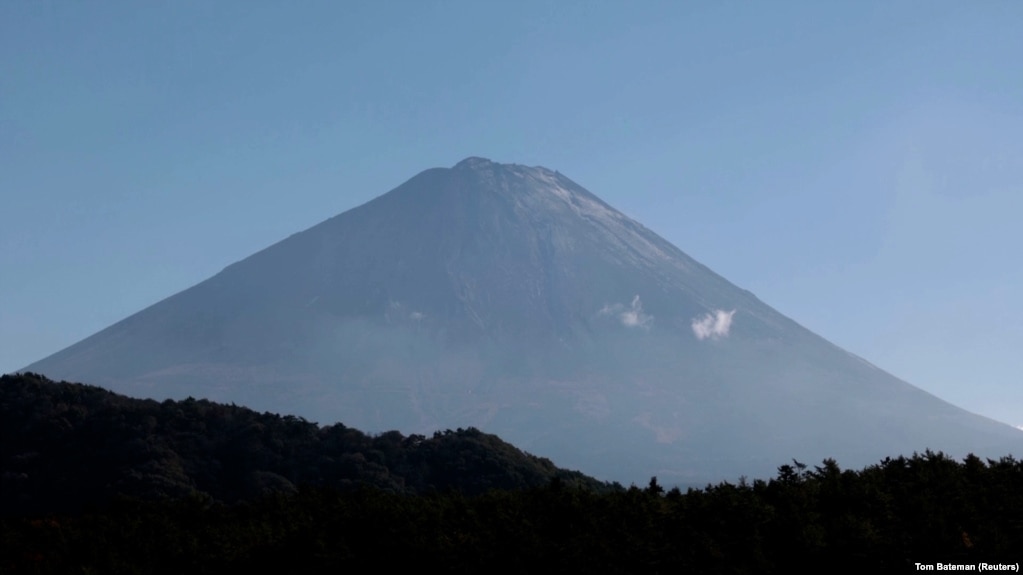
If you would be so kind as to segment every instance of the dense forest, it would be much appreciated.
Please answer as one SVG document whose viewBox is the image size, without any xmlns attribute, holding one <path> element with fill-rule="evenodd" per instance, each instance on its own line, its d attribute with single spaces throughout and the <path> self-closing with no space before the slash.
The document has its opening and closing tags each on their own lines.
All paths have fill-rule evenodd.
<svg viewBox="0 0 1023 575">
<path fill-rule="evenodd" d="M 192 399 L 160 402 L 125 397 L 94 386 L 51 381 L 37 374 L 0 376 L 0 464 L 3 486 L 0 502 L 5 515 L 78 511 L 85 505 L 102 504 L 117 495 L 151 499 L 197 496 L 228 504 L 273 492 L 294 492 L 298 486 L 332 487 L 344 491 L 366 486 L 393 493 L 408 494 L 452 490 L 471 495 L 494 489 L 515 489 L 545 485 L 556 478 L 568 485 L 580 484 L 598 490 L 607 486 L 580 473 L 559 469 L 549 460 L 532 456 L 493 436 L 472 428 L 438 432 L 429 437 L 392 431 L 372 436 L 339 423 L 323 427 L 298 417 L 256 412 L 243 407 Z"/>
<path fill-rule="evenodd" d="M 1023 463 L 1010 456 L 987 461 L 971 456 L 960 461 L 932 452 L 888 459 L 861 470 L 842 470 L 835 461 L 783 464 L 774 479 L 726 482 L 700 489 L 664 489 L 654 477 L 644 487 L 608 485 L 525 454 L 495 437 L 473 429 L 406 437 L 396 431 L 371 436 L 339 424 L 323 427 L 301 420 L 198 400 L 156 402 L 125 398 L 95 387 L 50 381 L 39 375 L 25 374 L 0 378 L 0 475 L 3 479 L 0 513 L 0 573 L 220 573 L 230 570 L 272 570 L 278 573 L 336 573 L 342 568 L 415 567 L 449 573 L 552 571 L 564 573 L 789 573 L 801 565 L 912 572 L 922 564 L 998 562 L 1018 564 L 1023 556 Z"/>
</svg>

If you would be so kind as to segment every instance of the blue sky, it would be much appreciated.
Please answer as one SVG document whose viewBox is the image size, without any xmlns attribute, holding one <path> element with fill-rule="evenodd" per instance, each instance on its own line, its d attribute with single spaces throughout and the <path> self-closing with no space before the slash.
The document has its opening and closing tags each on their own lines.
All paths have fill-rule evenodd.
<svg viewBox="0 0 1023 575">
<path fill-rule="evenodd" d="M 469 155 L 557 169 L 723 275 L 812 330 L 925 390 L 977 413 L 1023 426 L 1023 224 L 1023 3 L 1008 0 L 889 2 L 458 2 L 6 2 L 0 3 L 0 364 L 0 373 L 18 369 L 193 284 L 253 252 L 390 190 L 426 167 L 451 166 Z"/>
</svg>

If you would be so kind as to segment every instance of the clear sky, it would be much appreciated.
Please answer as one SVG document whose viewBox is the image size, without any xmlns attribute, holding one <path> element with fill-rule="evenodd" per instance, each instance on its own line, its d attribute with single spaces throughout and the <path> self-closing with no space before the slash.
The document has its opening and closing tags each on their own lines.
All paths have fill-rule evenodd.
<svg viewBox="0 0 1023 575">
<path fill-rule="evenodd" d="M 719 273 L 829 340 L 931 393 L 977 413 L 1023 426 L 1023 3 L 1017 0 L 945 1 L 539 1 L 253 1 L 94 2 L 0 1 L 0 372 L 14 371 L 191 285 L 255 251 L 392 189 L 424 168 L 453 165 L 468 155 L 557 169 Z"/>
</svg>

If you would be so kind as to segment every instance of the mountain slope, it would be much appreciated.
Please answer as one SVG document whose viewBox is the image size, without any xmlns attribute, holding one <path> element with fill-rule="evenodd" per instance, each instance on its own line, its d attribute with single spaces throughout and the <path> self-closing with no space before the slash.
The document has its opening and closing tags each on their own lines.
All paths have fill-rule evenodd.
<svg viewBox="0 0 1023 575">
<path fill-rule="evenodd" d="M 426 170 L 389 193 L 280 242 L 167 299 L 27 368 L 54 377 L 86 381 L 132 395 L 182 397 L 190 395 L 296 413 L 324 422 L 342 420 L 369 430 L 400 429 L 408 433 L 471 425 L 498 434 L 531 451 L 607 479 L 641 482 L 653 475 L 683 483 L 771 473 L 777 461 L 834 457 L 861 466 L 888 455 L 933 449 L 1000 456 L 1023 446 L 1023 433 L 953 407 L 823 340 L 716 274 L 556 171 L 469 158 L 451 168 Z"/>
</svg>

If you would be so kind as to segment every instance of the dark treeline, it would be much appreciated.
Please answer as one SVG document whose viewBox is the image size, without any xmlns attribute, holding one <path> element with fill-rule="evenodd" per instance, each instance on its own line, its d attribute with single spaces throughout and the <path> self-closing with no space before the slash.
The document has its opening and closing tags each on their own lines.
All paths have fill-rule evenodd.
<svg viewBox="0 0 1023 575">
<path fill-rule="evenodd" d="M 556 477 L 567 485 L 581 484 L 598 490 L 609 486 L 576 472 L 559 469 L 547 459 L 530 456 L 495 436 L 473 429 L 439 432 L 427 437 L 390 431 L 374 437 L 340 423 L 323 427 L 294 416 L 282 416 L 204 400 L 158 401 L 128 398 L 94 386 L 52 381 L 35 374 L 0 376 L 0 507 L 5 515 L 72 512 L 103 503 L 118 495 L 155 499 L 200 496 L 223 502 L 233 502 L 273 492 L 293 492 L 300 485 L 350 490 L 369 485 L 394 494 L 452 490 L 475 495 L 491 489 L 514 489 L 545 485 Z"/>
<path fill-rule="evenodd" d="M 400 569 L 414 563 L 417 568 L 446 573 L 508 572 L 603 573 L 792 573 L 798 565 L 841 566 L 873 572 L 912 572 L 914 563 L 1018 561 L 1023 543 L 1023 465 L 1010 459 L 987 463 L 971 458 L 961 463 L 930 452 L 909 458 L 890 459 L 861 471 L 842 471 L 832 462 L 806 469 L 785 467 L 774 480 L 712 486 L 701 490 L 665 491 L 653 481 L 646 487 L 600 493 L 581 487 L 566 487 L 556 480 L 546 487 L 517 490 L 493 490 L 475 497 L 453 492 L 413 496 L 366 487 L 352 492 L 302 488 L 292 494 L 278 494 L 228 505 L 200 497 L 154 502 L 124 500 L 80 514 L 0 519 L 0 571 L 11 573 L 214 573 L 237 572 L 335 573 L 344 568 Z"/>
<path fill-rule="evenodd" d="M 982 561 L 1018 561 L 1023 545 L 1023 463 L 1010 457 L 987 461 L 971 456 L 961 461 L 933 452 L 889 459 L 861 470 L 843 470 L 832 459 L 810 467 L 797 462 L 781 466 L 775 479 L 712 485 L 702 489 L 666 490 L 653 479 L 644 487 L 612 488 L 571 473 L 552 473 L 539 486 L 487 486 L 470 474 L 492 468 L 472 462 L 484 452 L 469 448 L 461 463 L 448 463 L 445 472 L 471 475 L 442 489 L 411 489 L 409 477 L 431 476 L 431 470 L 403 475 L 388 471 L 392 481 L 312 481 L 283 462 L 308 460 L 288 455 L 287 440 L 267 441 L 282 453 L 271 457 L 246 452 L 246 457 L 270 457 L 243 469 L 262 469 L 279 477 L 242 497 L 203 478 L 188 458 L 166 460 L 180 465 L 183 491 L 143 489 L 129 497 L 118 496 L 120 486 L 142 485 L 152 477 L 117 483 L 136 468 L 128 464 L 116 471 L 105 470 L 122 442 L 133 443 L 138 421 L 114 406 L 127 399 L 94 388 L 50 383 L 37 376 L 5 377 L 0 385 L 29 385 L 51 390 L 21 407 L 20 424 L 7 421 L 12 396 L 26 398 L 34 392 L 3 393 L 3 434 L 4 512 L 0 522 L 0 573 L 216 573 L 272 570 L 277 573 L 338 573 L 344 567 L 381 569 L 406 567 L 450 573 L 503 572 L 605 573 L 790 573 L 802 567 L 868 569 L 872 572 L 913 571 L 915 562 L 973 564 Z M 34 497 L 68 497 L 51 489 L 70 488 L 91 472 L 110 479 L 109 498 L 50 512 L 13 513 L 7 487 Z M 98 463 L 62 484 L 24 489 L 47 465 L 62 466 L 45 441 L 66 437 L 66 427 L 98 434 L 66 448 L 63 456 L 89 460 L 90 454 L 71 455 L 73 449 L 91 449 Z M 81 412 L 78 401 L 53 401 L 62 393 L 104 396 L 110 407 L 101 420 L 119 421 L 127 437 L 92 445 L 110 423 L 82 427 L 73 415 L 54 422 L 54 413 Z M 475 430 L 414 439 L 393 435 L 393 444 L 447 446 L 500 441 Z M 208 413 L 240 409 L 199 401 L 142 403 L 154 409 L 179 409 L 187 420 L 194 409 Z M 11 430 L 28 425 L 40 437 L 36 455 L 12 449 Z M 320 434 L 329 431 L 303 421 L 244 411 L 246 417 L 267 418 L 297 432 Z M 142 427 L 171 425 L 151 414 Z M 216 442 L 215 435 L 167 445 Z M 409 461 L 410 454 L 377 463 Z M 379 439 L 359 434 L 369 446 Z M 543 468 L 550 463 L 523 456 Z"/>
</svg>

